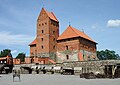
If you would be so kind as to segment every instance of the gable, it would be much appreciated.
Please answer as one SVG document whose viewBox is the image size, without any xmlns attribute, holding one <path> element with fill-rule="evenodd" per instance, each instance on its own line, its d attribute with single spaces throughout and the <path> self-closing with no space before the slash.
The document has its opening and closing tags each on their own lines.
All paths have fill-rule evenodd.
<svg viewBox="0 0 120 85">
<path fill-rule="evenodd" d="M 53 12 L 49 12 L 43 8 L 42 9 L 39 16 L 38 15 L 38 19 L 43 20 L 47 18 L 49 18 L 57 22 L 59 22 Z"/>
<path fill-rule="evenodd" d="M 35 38 L 29 45 L 29 46 L 36 45 L 37 41 Z"/>
</svg>

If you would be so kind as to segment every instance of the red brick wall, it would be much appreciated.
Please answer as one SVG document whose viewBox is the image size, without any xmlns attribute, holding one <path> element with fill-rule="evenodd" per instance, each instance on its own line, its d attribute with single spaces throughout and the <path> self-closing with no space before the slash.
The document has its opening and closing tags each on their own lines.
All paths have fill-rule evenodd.
<svg viewBox="0 0 120 85">
<path fill-rule="evenodd" d="M 49 58 L 32 58 L 34 59 L 34 63 L 44 64 L 48 64 L 49 62 L 49 60 L 48 62 Z"/>
<path fill-rule="evenodd" d="M 30 56 L 32 57 L 37 55 L 37 52 L 36 45 L 32 45 L 31 47 L 30 45 Z"/>
<path fill-rule="evenodd" d="M 31 58 L 25 58 L 25 62 L 26 64 L 30 64 L 31 62 Z"/>
<path fill-rule="evenodd" d="M 38 18 L 37 25 L 37 53 L 45 52 L 49 52 L 49 34 L 48 36 L 49 32 L 49 28 L 48 30 L 49 26 L 49 18 L 44 10 L 42 10 Z M 43 37 L 43 42 L 42 40 Z M 43 45 L 43 50 L 42 48 Z"/>
<path fill-rule="evenodd" d="M 49 62 L 49 58 L 37 58 L 35 57 L 33 58 L 25 58 L 25 63 L 28 64 L 35 63 L 44 64 L 48 64 Z M 32 63 L 31 60 L 31 59 L 32 59 Z"/>
<path fill-rule="evenodd" d="M 66 46 L 68 46 L 68 50 L 73 50 L 71 49 L 76 50 L 85 50 L 91 52 L 96 52 L 96 43 L 90 41 L 82 38 L 71 38 L 73 39 L 60 40 L 62 41 L 59 40 L 57 44 L 57 51 L 62 51 L 66 50 Z"/>
<path fill-rule="evenodd" d="M 57 39 L 59 35 L 59 23 L 51 20 L 49 23 L 50 31 L 49 29 L 50 37 L 49 36 L 50 41 L 49 44 L 50 48 L 50 50 L 49 48 L 50 52 L 56 52 L 57 44 Z"/>
<path fill-rule="evenodd" d="M 42 10 L 38 18 L 37 25 L 37 46 L 36 44 L 37 52 L 38 56 L 40 53 L 45 53 L 56 52 L 56 49 L 57 41 L 56 41 L 59 35 L 59 22 L 54 21 L 50 19 L 47 15 L 44 10 Z M 51 56 L 47 56 L 45 57 L 49 57 Z"/>
<path fill-rule="evenodd" d="M 92 59 L 94 58 L 91 56 L 97 57 L 96 54 L 96 43 L 90 41 L 85 39 L 79 38 L 71 38 L 73 39 L 60 40 L 58 41 L 57 46 L 57 54 L 58 58 L 57 56 L 58 60 L 56 61 L 60 62 L 65 61 L 72 61 L 72 59 L 75 60 L 80 60 L 79 58 L 81 57 L 83 60 L 81 61 L 85 61 L 84 60 L 87 61 L 88 59 L 92 60 L 97 59 L 97 58 Z M 68 54 L 69 58 L 68 60 L 66 56 L 67 56 Z M 80 54 L 81 52 L 81 56 L 79 56 L 79 52 Z M 77 51 L 78 53 L 76 53 Z"/>
<path fill-rule="evenodd" d="M 90 41 L 80 38 L 79 41 L 80 39 L 80 50 L 85 50 L 91 52 L 96 52 L 96 43 L 94 43 Z"/>
<path fill-rule="evenodd" d="M 16 65 L 17 64 L 21 64 L 20 59 L 18 59 L 14 58 L 13 60 L 13 64 Z"/>
<path fill-rule="evenodd" d="M 67 50 L 66 47 L 67 49 L 66 45 L 67 47 L 68 45 L 68 50 L 79 50 L 80 49 L 79 46 L 79 40 L 71 40 L 73 41 L 68 41 L 57 43 L 57 51 L 63 51 Z"/>
</svg>

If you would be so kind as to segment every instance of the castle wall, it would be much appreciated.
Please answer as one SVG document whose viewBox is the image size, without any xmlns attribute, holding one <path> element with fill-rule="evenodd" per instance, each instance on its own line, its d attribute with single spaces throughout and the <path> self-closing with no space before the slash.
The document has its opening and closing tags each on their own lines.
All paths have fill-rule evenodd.
<svg viewBox="0 0 120 85">
<path fill-rule="evenodd" d="M 96 49 L 96 44 L 81 38 L 73 38 L 69 39 L 58 41 L 57 46 L 57 54 L 56 52 L 57 56 L 57 61 L 60 62 L 64 61 L 62 62 L 67 61 L 84 61 L 97 60 Z"/>
<path fill-rule="evenodd" d="M 21 63 L 20 59 L 13 58 L 13 63 L 14 65 L 18 64 L 22 64 Z"/>
<path fill-rule="evenodd" d="M 81 67 L 82 69 L 82 73 L 86 73 L 93 72 L 93 73 L 100 72 L 102 74 L 104 74 L 104 70 L 106 65 L 113 65 L 120 64 L 120 60 L 99 60 L 95 61 L 88 61 L 78 62 L 80 61 L 76 62 L 72 61 L 74 62 L 63 62 L 62 66 L 67 68 L 68 66 L 69 68 L 72 67 L 70 68 Z"/>
<path fill-rule="evenodd" d="M 30 45 L 30 56 L 33 57 L 37 56 L 37 52 L 36 45 L 32 45 L 31 47 Z"/>
<path fill-rule="evenodd" d="M 58 62 L 61 63 L 59 62 L 70 61 L 78 61 L 78 56 L 79 44 L 79 40 L 69 40 L 71 41 L 67 40 L 66 41 L 62 41 L 57 43 L 57 54 L 56 52 L 57 58 L 57 62 Z"/>
</svg>

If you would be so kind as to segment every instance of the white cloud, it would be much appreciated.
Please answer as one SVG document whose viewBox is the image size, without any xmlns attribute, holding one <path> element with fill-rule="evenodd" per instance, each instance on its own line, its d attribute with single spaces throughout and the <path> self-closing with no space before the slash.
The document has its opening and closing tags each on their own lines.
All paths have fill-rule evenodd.
<svg viewBox="0 0 120 85">
<path fill-rule="evenodd" d="M 12 50 L 11 53 L 14 54 L 18 52 L 17 50 Z"/>
<path fill-rule="evenodd" d="M 2 31 L 4 32 L 0 32 L 0 45 L 7 45 L 5 46 L 12 45 L 25 45 L 30 43 L 34 38 L 28 35 L 18 34 L 11 34 L 13 33 Z"/>
<path fill-rule="evenodd" d="M 107 25 L 107 27 L 112 27 L 110 28 L 114 27 L 117 28 L 115 27 L 120 27 L 120 20 L 108 20 Z"/>
</svg>

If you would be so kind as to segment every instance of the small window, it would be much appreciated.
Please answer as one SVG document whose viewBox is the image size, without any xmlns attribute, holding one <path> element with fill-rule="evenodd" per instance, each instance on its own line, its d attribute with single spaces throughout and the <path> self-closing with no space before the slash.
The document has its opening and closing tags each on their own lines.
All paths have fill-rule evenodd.
<svg viewBox="0 0 120 85">
<path fill-rule="evenodd" d="M 67 61 L 69 58 L 69 56 L 67 54 L 66 57 Z"/>
<path fill-rule="evenodd" d="M 45 24 L 46 25 L 47 25 L 46 21 Z"/>
<path fill-rule="evenodd" d="M 68 50 L 68 46 L 66 46 L 66 50 Z"/>
<path fill-rule="evenodd" d="M 55 41 L 55 38 L 52 40 Z"/>
<path fill-rule="evenodd" d="M 42 22 L 42 27 L 44 25 Z"/>
<path fill-rule="evenodd" d="M 53 31 L 53 34 L 55 34 L 55 31 Z"/>
<path fill-rule="evenodd" d="M 41 26 L 41 24 L 38 25 Z"/>
<path fill-rule="evenodd" d="M 45 47 L 41 46 L 42 49 Z"/>
<path fill-rule="evenodd" d="M 43 29 L 42 32 L 43 33 L 44 33 Z"/>
<path fill-rule="evenodd" d="M 53 49 L 55 49 L 55 45 L 54 44 Z"/>
<path fill-rule="evenodd" d="M 41 41 L 43 41 L 43 38 L 41 38 Z"/>
</svg>

